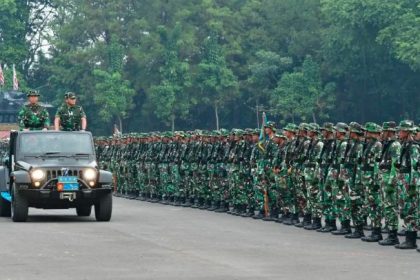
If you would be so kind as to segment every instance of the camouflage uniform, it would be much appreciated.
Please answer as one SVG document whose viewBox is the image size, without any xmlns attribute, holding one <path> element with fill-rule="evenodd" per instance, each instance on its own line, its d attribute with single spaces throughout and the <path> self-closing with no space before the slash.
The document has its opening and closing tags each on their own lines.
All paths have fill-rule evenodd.
<svg viewBox="0 0 420 280">
<path fill-rule="evenodd" d="M 364 145 L 360 139 L 363 134 L 363 128 L 360 124 L 353 122 L 349 124 L 350 138 L 348 141 L 345 154 L 342 158 L 340 177 L 343 182 L 343 188 L 347 190 L 348 196 L 346 204 L 346 208 L 350 211 L 351 218 L 353 222 L 355 229 L 353 233 L 350 233 L 345 236 L 347 238 L 356 239 L 364 236 L 363 228 L 364 222 L 363 206 L 364 200 L 364 192 L 361 180 L 361 170 L 359 162 L 361 162 L 362 158 Z"/>
<path fill-rule="evenodd" d="M 382 144 L 378 139 L 371 137 L 367 137 L 367 144 L 364 150 L 362 160 L 362 183 L 365 193 L 366 193 L 364 205 L 364 213 L 370 218 L 373 228 L 371 235 L 366 237 L 362 237 L 362 241 L 374 242 L 382 240 L 381 228 L 382 212 L 381 206 L 382 205 L 379 178 L 379 163 L 381 159 L 382 148 Z M 380 126 L 374 123 L 369 122 L 365 124 L 365 130 L 369 133 L 379 133 L 383 130 Z"/>
<path fill-rule="evenodd" d="M 396 245 L 395 247 L 401 249 L 413 249 L 417 247 L 416 240 L 419 223 L 419 186 L 418 177 L 419 153 L 420 153 L 418 144 L 413 140 L 411 134 L 415 129 L 413 122 L 405 120 L 400 122 L 399 130 L 410 134 L 406 139 L 401 140 L 401 150 L 400 161 L 397 166 L 398 168 L 398 175 L 397 183 L 399 191 L 399 206 L 401 218 L 403 219 L 403 226 L 406 231 L 406 240 L 401 244 Z"/>
<path fill-rule="evenodd" d="M 397 173 L 396 166 L 399 165 L 401 150 L 401 143 L 393 137 L 389 139 L 384 139 L 381 161 L 379 167 L 380 168 L 379 175 L 383 206 L 383 215 L 385 219 L 385 225 L 387 226 L 389 233 L 388 238 L 378 243 L 381 245 L 395 245 L 399 243 L 397 235 L 398 225 L 398 202 L 397 179 Z M 394 131 L 395 133 L 396 126 L 395 122 L 385 122 L 382 127 L 384 132 L 389 131 Z"/>
<path fill-rule="evenodd" d="M 23 106 L 20 110 L 18 114 L 18 122 L 20 130 L 26 129 L 33 130 L 41 130 L 50 126 L 49 113 L 45 108 L 38 104 L 32 104 L 28 103 Z M 27 96 L 39 96 L 39 94 L 35 91 L 30 91 Z"/>
<path fill-rule="evenodd" d="M 61 130 L 66 131 L 78 131 L 82 129 L 81 124 L 81 122 L 82 118 L 86 118 L 86 115 L 82 107 L 78 105 L 71 106 L 66 104 L 62 104 L 58 110 L 55 116 L 58 118 L 60 118 L 60 122 Z"/>
<path fill-rule="evenodd" d="M 307 207 L 304 211 L 310 215 L 312 219 L 312 223 L 306 225 L 304 229 L 312 230 L 316 230 L 322 227 L 321 223 L 322 213 L 322 208 L 319 202 L 319 198 L 321 190 L 320 187 L 320 179 L 318 175 L 320 167 L 319 164 L 324 143 L 318 139 L 318 136 L 315 136 L 311 141 L 310 146 L 306 154 L 305 166 L 304 173 L 306 186 L 307 198 Z M 319 126 L 316 124 L 311 124 L 311 131 L 318 133 L 319 131 Z"/>
</svg>

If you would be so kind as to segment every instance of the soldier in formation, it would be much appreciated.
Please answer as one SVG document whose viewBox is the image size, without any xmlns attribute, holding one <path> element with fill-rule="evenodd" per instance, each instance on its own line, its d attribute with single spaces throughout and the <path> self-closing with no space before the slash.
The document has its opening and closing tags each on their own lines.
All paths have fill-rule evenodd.
<svg viewBox="0 0 420 280">
<path fill-rule="evenodd" d="M 394 122 L 386 122 L 381 125 L 370 122 L 363 125 L 356 122 L 319 125 L 315 123 L 288 124 L 280 131 L 273 122 L 267 122 L 262 131 L 258 129 L 205 131 L 199 130 L 184 132 L 177 132 L 128 134 L 121 137 L 97 138 L 96 144 L 98 159 L 101 165 L 115 173 L 116 194 L 129 198 L 179 206 L 196 208 L 276 222 L 325 233 L 330 233 L 367 242 L 376 242 L 384 246 L 392 245 L 400 249 L 413 249 L 417 247 L 416 241 L 420 220 L 420 176 L 419 165 L 420 137 L 419 127 L 411 121 L 405 120 L 398 125 Z M 405 241 L 400 244 L 398 234 L 405 235 Z M 372 231 L 365 236 L 368 220 Z M 400 222 L 403 230 L 398 232 Z"/>
</svg>

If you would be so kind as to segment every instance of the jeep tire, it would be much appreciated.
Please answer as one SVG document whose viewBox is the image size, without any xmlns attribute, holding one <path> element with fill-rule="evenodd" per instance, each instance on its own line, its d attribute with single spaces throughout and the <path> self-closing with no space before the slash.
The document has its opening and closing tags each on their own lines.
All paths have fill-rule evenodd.
<svg viewBox="0 0 420 280">
<path fill-rule="evenodd" d="M 95 204 L 95 217 L 97 221 L 110 221 L 112 214 L 112 193 L 110 192 L 100 197 L 98 201 Z"/>
<path fill-rule="evenodd" d="M 15 184 L 13 184 L 12 189 L 12 199 L 11 212 L 12 220 L 15 222 L 26 222 L 26 221 L 28 217 L 28 204 L 27 200 L 17 188 Z"/>
</svg>

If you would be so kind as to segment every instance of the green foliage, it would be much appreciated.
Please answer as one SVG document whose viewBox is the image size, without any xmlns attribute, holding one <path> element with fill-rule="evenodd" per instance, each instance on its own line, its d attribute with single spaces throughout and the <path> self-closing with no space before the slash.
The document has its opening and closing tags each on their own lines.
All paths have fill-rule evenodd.
<svg viewBox="0 0 420 280">
<path fill-rule="evenodd" d="M 280 116 L 282 120 L 292 120 L 294 123 L 296 120 L 303 121 L 312 121 L 317 122 L 320 117 L 323 121 L 328 118 L 327 112 L 334 106 L 334 93 L 335 87 L 334 83 L 322 84 L 320 69 L 319 65 L 309 56 L 308 56 L 303 63 L 302 67 L 291 73 L 284 74 L 279 82 L 278 86 L 274 91 L 271 100 L 272 105 Z"/>
<path fill-rule="evenodd" d="M 178 129 L 213 128 L 216 118 L 216 127 L 255 127 L 257 114 L 263 107 L 271 118 L 274 113 L 284 122 L 292 120 L 341 121 L 379 121 L 404 118 L 419 118 L 420 50 L 419 5 L 417 0 L 193 0 L 140 0 L 136 1 L 70 0 L 1 0 L 0 5 L 0 44 L 1 62 L 9 66 L 15 63 L 22 83 L 40 89 L 47 100 L 58 104 L 62 102 L 63 93 L 69 90 L 77 92 L 89 118 L 89 127 L 95 132 L 110 133 L 114 121 L 124 119 L 124 129 L 130 131 L 166 129 L 170 125 Z M 40 54 L 41 46 L 47 40 L 49 44 L 48 54 Z"/>
<path fill-rule="evenodd" d="M 132 99 L 134 92 L 130 87 L 129 82 L 123 79 L 119 72 L 110 73 L 103 70 L 94 69 L 93 74 L 97 81 L 95 85 L 96 92 L 94 97 L 94 101 L 99 110 L 98 114 L 104 122 L 112 121 L 114 117 L 121 118 L 126 118 L 130 109 L 131 109 Z"/>
<path fill-rule="evenodd" d="M 179 23 L 172 30 L 168 30 L 163 26 L 159 27 L 164 60 L 163 64 L 160 68 L 161 80 L 160 84 L 151 86 L 149 97 L 150 101 L 156 109 L 155 112 L 158 118 L 168 123 L 171 122 L 174 130 L 175 117 L 179 117 L 184 119 L 189 115 L 190 106 L 196 102 L 193 96 L 188 95 L 189 86 L 191 88 L 191 80 L 189 64 L 185 59 L 183 61 L 180 55 L 181 50 L 185 43 L 184 38 L 182 38 L 182 28 Z"/>
</svg>

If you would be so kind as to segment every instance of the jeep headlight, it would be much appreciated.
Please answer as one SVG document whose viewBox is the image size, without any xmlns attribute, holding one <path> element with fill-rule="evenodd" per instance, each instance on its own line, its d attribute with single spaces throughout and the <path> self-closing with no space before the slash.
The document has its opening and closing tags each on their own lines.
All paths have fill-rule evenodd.
<svg viewBox="0 0 420 280">
<path fill-rule="evenodd" d="M 89 169 L 85 169 L 83 173 L 83 177 L 85 180 L 86 181 L 95 181 L 97 177 L 97 173 L 95 169 L 91 168 L 87 168 Z"/>
<path fill-rule="evenodd" d="M 38 182 L 43 180 L 44 178 L 45 180 L 46 172 L 40 169 L 36 169 L 31 172 L 31 177 L 33 181 L 37 181 Z"/>
</svg>

